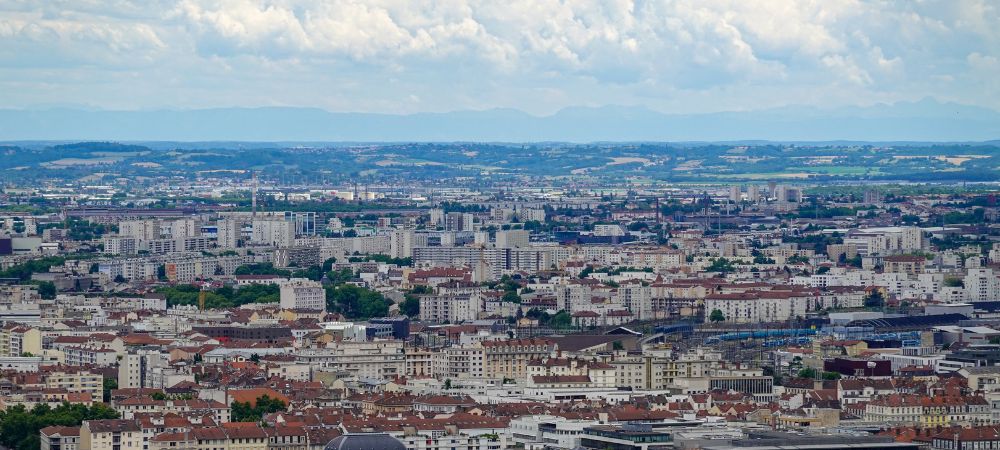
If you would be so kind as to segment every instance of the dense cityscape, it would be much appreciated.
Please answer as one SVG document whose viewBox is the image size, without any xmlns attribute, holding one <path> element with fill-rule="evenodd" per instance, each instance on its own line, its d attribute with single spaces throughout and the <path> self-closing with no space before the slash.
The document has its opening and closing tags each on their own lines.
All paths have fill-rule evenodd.
<svg viewBox="0 0 1000 450">
<path fill-rule="evenodd" d="M 70 0 L 0 0 L 0 450 L 1000 450 L 1000 2 L 989 0 Z"/>
<path fill-rule="evenodd" d="M 167 158 L 201 151 L 92 142 L 7 148 L 20 157 L 5 163 L 0 246 L 0 405 L 0 445 L 19 450 L 321 449 L 326 448 L 486 449 L 841 448 L 995 448 L 1000 442 L 1000 245 L 1000 210 L 995 183 L 957 181 L 981 167 L 997 167 L 995 146 L 956 146 L 926 158 L 927 148 L 882 147 L 903 165 L 852 172 L 836 154 L 866 153 L 867 147 L 795 148 L 767 146 L 715 146 L 679 163 L 632 145 L 570 150 L 589 163 L 562 175 L 542 159 L 539 166 L 452 169 L 426 172 L 447 162 L 394 157 L 394 146 L 274 148 L 257 154 L 384 155 L 374 167 L 414 169 L 345 173 L 332 164 L 301 168 L 243 160 L 222 171 L 214 161 L 184 158 L 200 170 L 172 168 Z M 445 145 L 427 159 L 477 151 L 475 146 Z M 692 179 L 708 159 L 741 166 L 708 168 L 703 182 Z M 778 169 L 768 160 L 797 157 L 799 168 Z M 566 146 L 537 147 L 537 154 L 566 152 Z M 919 182 L 933 172 L 952 181 Z M 659 154 L 692 150 L 662 145 Z"/>
</svg>

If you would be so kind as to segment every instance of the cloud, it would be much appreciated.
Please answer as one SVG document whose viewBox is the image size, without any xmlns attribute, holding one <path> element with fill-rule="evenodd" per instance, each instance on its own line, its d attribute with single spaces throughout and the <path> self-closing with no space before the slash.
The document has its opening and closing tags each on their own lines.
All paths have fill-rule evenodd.
<svg viewBox="0 0 1000 450">
<path fill-rule="evenodd" d="M 987 73 L 1000 48 L 1000 13 L 990 1 L 887 2 L 852 0 L 806 0 L 790 2 L 749 2 L 737 0 L 415 0 L 141 0 L 0 0 L 0 94 L 12 107 L 51 102 L 52 96 L 69 93 L 76 102 L 141 107 L 190 107 L 275 104 L 396 112 L 469 108 L 513 107 L 541 113 L 576 104 L 640 104 L 659 110 L 749 109 L 807 101 L 812 104 L 855 104 L 934 97 L 998 108 L 1000 104 L 996 88 L 979 95 L 974 90 L 996 86 Z M 31 92 L 28 72 L 35 68 L 62 69 L 65 75 L 49 74 L 45 88 Z M 107 99 L 108 91 L 78 92 L 74 87 L 108 84 L 143 95 Z"/>
</svg>

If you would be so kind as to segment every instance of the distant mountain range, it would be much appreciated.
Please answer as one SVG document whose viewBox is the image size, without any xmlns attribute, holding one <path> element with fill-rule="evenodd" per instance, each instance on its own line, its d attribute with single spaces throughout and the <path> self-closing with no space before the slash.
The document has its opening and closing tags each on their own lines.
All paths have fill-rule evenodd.
<svg viewBox="0 0 1000 450">
<path fill-rule="evenodd" d="M 696 114 L 666 114 L 639 107 L 610 106 L 597 108 L 581 107 L 566 108 L 550 116 L 534 116 L 517 110 L 501 109 L 403 115 L 329 112 L 321 109 L 276 107 L 184 110 L 118 111 L 58 108 L 31 110 L 0 109 L 0 140 L 230 141 L 397 142 L 430 141 L 525 142 L 552 141 L 568 142 L 703 141 L 871 141 L 968 142 L 1000 139 L 1000 112 L 984 108 L 925 99 L 920 101 L 871 106 L 824 109 L 811 107 L 787 107 L 755 111 Z"/>
</svg>

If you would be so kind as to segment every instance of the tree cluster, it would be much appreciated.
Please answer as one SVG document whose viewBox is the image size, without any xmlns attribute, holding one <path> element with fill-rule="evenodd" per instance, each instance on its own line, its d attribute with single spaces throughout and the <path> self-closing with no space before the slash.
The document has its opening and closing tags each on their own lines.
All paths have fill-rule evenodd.
<svg viewBox="0 0 1000 450">
<path fill-rule="evenodd" d="M 231 405 L 231 420 L 234 422 L 260 422 L 264 415 L 285 410 L 286 406 L 284 402 L 277 398 L 273 399 L 266 395 L 256 398 L 254 405 L 247 402 L 240 402 L 234 401 Z"/>
<path fill-rule="evenodd" d="M 251 284 L 237 289 L 227 286 L 222 287 L 212 291 L 206 292 L 206 308 L 230 308 L 252 303 L 277 303 L 280 299 L 280 289 L 277 285 Z M 201 289 L 193 285 L 181 285 L 157 288 L 157 292 L 165 295 L 169 306 L 182 305 L 197 305 Z"/>
<path fill-rule="evenodd" d="M 49 426 L 80 426 L 84 420 L 114 419 L 118 417 L 118 412 L 102 403 L 98 403 L 89 407 L 82 404 L 74 404 L 64 403 L 54 408 L 46 404 L 39 404 L 30 410 L 21 405 L 16 405 L 0 412 L 0 444 L 8 448 L 18 450 L 38 450 L 40 446 L 39 430 Z"/>
<path fill-rule="evenodd" d="M 66 259 L 62 257 L 53 256 L 29 260 L 21 264 L 12 266 L 7 269 L 0 271 L 0 278 L 16 278 L 26 282 L 31 279 L 32 274 L 37 273 L 47 273 L 51 267 L 65 264 Z"/>
<path fill-rule="evenodd" d="M 537 308 L 533 308 L 526 313 L 527 318 L 538 320 L 540 326 L 545 326 L 560 329 L 569 328 L 572 324 L 572 317 L 569 312 L 562 310 L 553 315 L 543 310 Z"/>
<path fill-rule="evenodd" d="M 712 262 L 705 270 L 709 272 L 715 272 L 726 273 L 733 272 L 735 268 L 732 262 L 725 258 L 719 258 L 711 260 Z"/>
<path fill-rule="evenodd" d="M 419 316 L 420 310 L 420 304 L 419 295 L 431 294 L 432 290 L 429 286 L 421 285 L 417 285 L 404 295 L 404 301 L 399 304 L 400 312 L 412 318 Z"/>
<path fill-rule="evenodd" d="M 326 294 L 327 310 L 333 312 L 339 312 L 349 319 L 366 319 L 387 316 L 390 303 L 382 294 L 372 290 L 350 284 L 343 284 L 338 286 L 326 286 Z"/>
<path fill-rule="evenodd" d="M 405 258 L 396 258 L 380 254 L 373 254 L 369 255 L 347 258 L 351 262 L 362 262 L 369 261 L 390 264 L 394 264 L 398 266 L 412 266 L 412 258 L 409 257 Z"/>
</svg>

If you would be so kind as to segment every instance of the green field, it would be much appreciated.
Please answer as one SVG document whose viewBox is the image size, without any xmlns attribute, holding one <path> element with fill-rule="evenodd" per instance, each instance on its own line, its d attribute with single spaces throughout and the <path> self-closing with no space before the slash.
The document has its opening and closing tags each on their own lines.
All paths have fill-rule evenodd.
<svg viewBox="0 0 1000 450">
<path fill-rule="evenodd" d="M 879 167 L 857 166 L 848 166 L 819 165 L 815 166 L 811 166 L 791 167 L 787 168 L 785 172 L 795 173 L 800 172 L 813 173 L 829 175 L 863 175 L 868 174 L 877 175 L 883 173 Z"/>
</svg>

